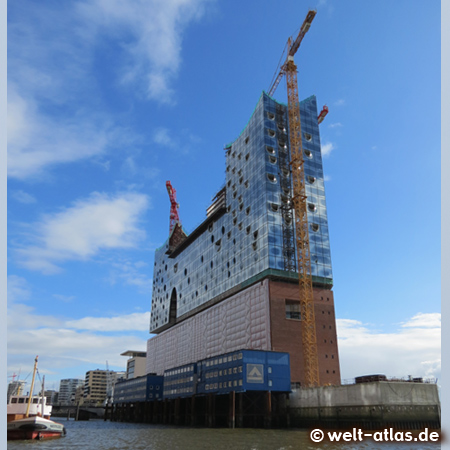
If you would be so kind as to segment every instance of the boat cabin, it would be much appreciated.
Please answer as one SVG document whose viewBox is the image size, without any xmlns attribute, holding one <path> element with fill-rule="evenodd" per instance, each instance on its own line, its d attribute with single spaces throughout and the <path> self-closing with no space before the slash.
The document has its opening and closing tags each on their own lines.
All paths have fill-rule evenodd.
<svg viewBox="0 0 450 450">
<path fill-rule="evenodd" d="M 7 420 L 8 422 L 19 419 L 24 418 L 26 414 L 28 404 L 30 400 L 30 397 L 26 395 L 12 395 L 7 405 Z M 29 412 L 29 416 L 40 416 L 49 419 L 51 414 L 52 406 L 47 404 L 47 400 L 45 396 L 44 397 L 32 396 L 31 401 Z"/>
</svg>

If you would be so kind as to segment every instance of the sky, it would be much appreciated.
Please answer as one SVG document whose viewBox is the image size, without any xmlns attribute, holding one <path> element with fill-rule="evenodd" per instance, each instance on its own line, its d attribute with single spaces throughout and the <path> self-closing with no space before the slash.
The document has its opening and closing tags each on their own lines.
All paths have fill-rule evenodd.
<svg viewBox="0 0 450 450">
<path fill-rule="evenodd" d="M 262 91 L 267 90 L 289 35 L 296 35 L 310 7 L 318 12 L 296 56 L 300 99 L 316 94 L 319 105 L 328 105 L 330 112 L 320 127 L 329 223 L 341 373 L 343 381 L 372 372 L 398 377 L 417 376 L 440 378 L 441 363 L 440 264 L 440 2 L 409 0 L 361 2 L 357 0 L 247 0 L 243 2 L 219 0 L 117 0 L 41 1 L 23 0 L 8 3 L 8 228 L 7 381 L 15 374 L 29 381 L 35 355 L 39 355 L 39 372 L 46 377 L 46 387 L 58 390 L 62 378 L 83 378 L 89 369 L 125 370 L 126 358 L 119 355 L 126 350 L 147 350 L 154 251 L 168 238 L 170 205 L 164 182 L 169 179 L 177 192 L 181 222 L 188 233 L 204 220 L 209 202 L 225 181 L 224 145 L 238 137 L 251 115 Z M 274 96 L 281 102 L 287 101 L 284 80 Z"/>
</svg>

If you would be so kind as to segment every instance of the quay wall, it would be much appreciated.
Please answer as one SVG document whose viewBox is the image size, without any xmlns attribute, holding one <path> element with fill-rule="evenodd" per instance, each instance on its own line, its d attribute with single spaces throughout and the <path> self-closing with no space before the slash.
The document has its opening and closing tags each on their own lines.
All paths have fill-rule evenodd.
<svg viewBox="0 0 450 450">
<path fill-rule="evenodd" d="M 358 426 L 370 429 L 390 427 L 410 429 L 420 429 L 425 427 L 434 428 L 440 428 L 440 404 L 437 385 L 425 383 L 382 381 L 378 382 L 336 386 L 326 386 L 314 388 L 305 388 L 294 391 L 290 395 L 290 411 L 291 425 L 300 427 L 323 426 L 342 428 Z"/>
</svg>

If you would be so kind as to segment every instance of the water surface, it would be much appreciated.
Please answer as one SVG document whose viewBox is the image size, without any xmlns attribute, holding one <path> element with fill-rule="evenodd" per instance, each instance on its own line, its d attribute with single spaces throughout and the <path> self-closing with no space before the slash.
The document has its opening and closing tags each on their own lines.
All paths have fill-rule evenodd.
<svg viewBox="0 0 450 450">
<path fill-rule="evenodd" d="M 77 421 L 58 418 L 54 420 L 66 425 L 67 436 L 61 439 L 37 441 L 8 441 L 7 450 L 75 450 L 79 449 L 112 450 L 274 450 L 319 449 L 334 450 L 338 449 L 355 450 L 369 449 L 398 450 L 436 450 L 440 449 L 440 443 L 379 443 L 369 440 L 359 443 L 344 442 L 339 444 L 327 442 L 316 444 L 311 442 L 308 431 L 301 430 L 223 429 L 192 428 L 171 426 L 112 422 L 99 420 Z"/>
</svg>

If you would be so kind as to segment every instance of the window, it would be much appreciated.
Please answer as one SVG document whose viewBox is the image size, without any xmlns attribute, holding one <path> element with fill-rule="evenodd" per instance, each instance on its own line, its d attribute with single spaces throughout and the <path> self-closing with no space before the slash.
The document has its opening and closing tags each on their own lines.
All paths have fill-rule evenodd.
<svg viewBox="0 0 450 450">
<path fill-rule="evenodd" d="M 270 146 L 266 146 L 266 149 L 268 153 L 274 155 L 275 153 L 275 152 L 274 148 Z"/>
<path fill-rule="evenodd" d="M 307 149 L 304 150 L 304 154 L 305 154 L 307 158 L 312 159 L 313 156 L 311 151 Z"/>
<path fill-rule="evenodd" d="M 276 176 L 270 173 L 268 173 L 267 176 L 268 180 L 273 183 L 275 184 L 277 181 L 276 177 L 274 177 Z"/>
<path fill-rule="evenodd" d="M 311 224 L 311 229 L 315 232 L 317 232 L 319 229 L 319 225 L 314 223 Z"/>
<path fill-rule="evenodd" d="M 274 120 L 275 116 L 273 113 L 269 112 L 267 112 L 267 116 L 270 120 Z"/>
<path fill-rule="evenodd" d="M 285 305 L 286 319 L 301 320 L 300 307 L 300 303 L 299 301 L 291 300 L 285 300 Z"/>
<path fill-rule="evenodd" d="M 274 130 L 270 129 L 268 129 L 268 134 L 270 137 L 274 137 L 276 133 L 275 132 Z"/>
<path fill-rule="evenodd" d="M 308 133 L 304 133 L 305 140 L 306 139 L 309 143 L 312 139 L 312 135 Z"/>
</svg>

